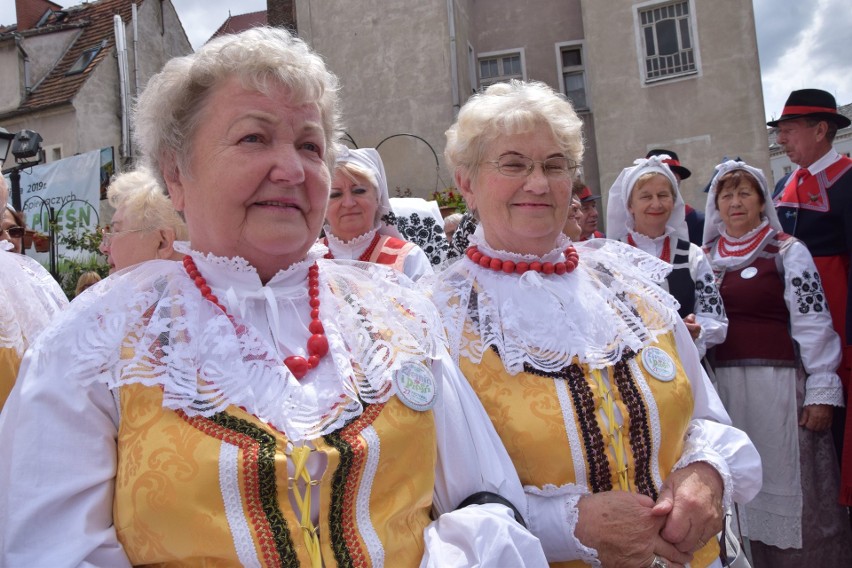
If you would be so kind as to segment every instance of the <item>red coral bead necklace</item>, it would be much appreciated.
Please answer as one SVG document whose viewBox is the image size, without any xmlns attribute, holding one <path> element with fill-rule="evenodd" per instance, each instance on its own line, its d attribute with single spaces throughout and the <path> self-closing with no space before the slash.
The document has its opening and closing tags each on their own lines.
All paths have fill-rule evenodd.
<svg viewBox="0 0 852 568">
<path fill-rule="evenodd" d="M 719 240 L 718 245 L 718 252 L 721 257 L 742 257 L 748 255 L 757 248 L 771 228 L 768 224 L 753 236 L 738 243 L 731 242 L 722 235 Z"/>
<path fill-rule="evenodd" d="M 285 358 L 283 362 L 297 379 L 301 379 L 311 370 L 318 366 L 319 362 L 329 352 L 329 344 L 324 332 L 323 326 L 319 318 L 319 309 L 320 305 L 319 292 L 318 265 L 314 263 L 308 270 L 308 288 L 309 304 L 311 308 L 311 321 L 308 328 L 312 335 L 307 342 L 308 359 L 296 355 Z M 233 321 L 233 317 L 219 301 L 199 271 L 191 256 L 185 255 L 183 261 L 184 268 L 204 298 L 219 308 Z"/>
<path fill-rule="evenodd" d="M 479 251 L 478 247 L 474 245 L 469 247 L 466 251 L 466 255 L 470 260 L 484 268 L 508 274 L 522 274 L 528 271 L 532 271 L 547 274 L 556 274 L 561 275 L 572 272 L 578 266 L 579 256 L 573 246 L 567 247 L 564 252 L 566 260 L 558 263 L 533 261 L 528 263 L 523 261 L 516 262 L 509 260 L 503 260 L 486 255 Z"/>
</svg>

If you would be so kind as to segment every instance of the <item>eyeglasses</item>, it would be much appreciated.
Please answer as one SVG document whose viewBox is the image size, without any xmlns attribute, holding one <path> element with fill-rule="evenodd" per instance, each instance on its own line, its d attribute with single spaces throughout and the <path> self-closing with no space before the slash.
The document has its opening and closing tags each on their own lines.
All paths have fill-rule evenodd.
<svg viewBox="0 0 852 568">
<path fill-rule="evenodd" d="M 530 175 L 533 171 L 536 164 L 540 164 L 545 177 L 556 178 L 568 177 L 574 173 L 578 166 L 573 160 L 563 156 L 557 156 L 546 159 L 542 161 L 535 161 L 528 157 L 517 154 L 504 154 L 495 161 L 488 161 L 484 162 L 494 165 L 501 174 L 508 177 L 525 177 Z"/>
<path fill-rule="evenodd" d="M 4 233 L 8 234 L 10 238 L 21 238 L 24 236 L 25 230 L 23 227 L 17 226 L 11 226 L 11 227 L 0 229 L 0 234 Z"/>
<path fill-rule="evenodd" d="M 99 230 L 101 237 L 101 242 L 103 246 L 108 247 L 110 246 L 110 244 L 114 237 L 124 234 L 146 231 L 153 229 L 154 227 L 149 226 L 142 228 L 125 230 L 123 231 L 111 231 L 108 226 Z"/>
</svg>

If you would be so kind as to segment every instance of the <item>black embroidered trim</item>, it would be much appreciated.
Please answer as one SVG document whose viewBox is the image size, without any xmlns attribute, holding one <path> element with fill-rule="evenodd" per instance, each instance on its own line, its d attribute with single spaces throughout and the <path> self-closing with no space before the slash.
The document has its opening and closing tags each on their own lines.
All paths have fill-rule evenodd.
<svg viewBox="0 0 852 568">
<path fill-rule="evenodd" d="M 589 483 L 591 491 L 595 493 L 613 490 L 612 479 L 612 473 L 609 467 L 603 435 L 597 422 L 596 418 L 594 396 L 581 368 L 575 364 L 571 364 L 565 371 L 568 388 L 574 402 L 574 406 L 577 413 L 580 432 L 583 438 L 589 469 Z"/>
<path fill-rule="evenodd" d="M 220 412 L 207 419 L 211 422 L 223 428 L 249 437 L 258 444 L 258 453 L 257 474 L 261 505 L 273 535 L 274 544 L 283 566 L 296 566 L 299 562 L 286 520 L 279 507 L 277 496 L 275 461 L 276 441 L 274 436 L 245 420 L 230 415 L 225 412 Z"/>
<path fill-rule="evenodd" d="M 811 312 L 820 313 L 827 311 L 827 306 L 825 296 L 823 291 L 819 274 L 815 272 L 804 271 L 801 276 L 792 278 L 791 283 L 794 288 L 794 293 L 797 301 L 798 311 L 802 314 L 807 314 Z"/>
<path fill-rule="evenodd" d="M 353 568 L 354 565 L 344 537 L 344 499 L 346 482 L 352 466 L 354 455 L 351 445 L 342 439 L 339 431 L 324 436 L 325 441 L 339 452 L 340 462 L 333 476 L 332 483 L 331 500 L 329 514 L 329 527 L 332 547 L 337 565 L 341 568 Z"/>
<path fill-rule="evenodd" d="M 634 459 L 634 481 L 637 491 L 656 500 L 658 495 L 652 476 L 652 455 L 653 449 L 648 416 L 646 407 L 627 362 L 627 356 L 615 364 L 613 371 L 615 384 L 628 410 L 629 420 L 630 444 Z"/>
<path fill-rule="evenodd" d="M 579 432 L 583 439 L 583 447 L 588 464 L 588 479 L 591 492 L 595 493 L 613 490 L 612 475 L 609 467 L 603 435 L 596 419 L 594 396 L 580 366 L 576 364 L 572 364 L 556 372 L 539 371 L 525 362 L 524 367 L 524 373 L 556 380 L 563 380 L 568 383 L 567 388 L 572 400 L 579 424 Z M 492 344 L 491 349 L 499 356 L 499 350 Z"/>
</svg>

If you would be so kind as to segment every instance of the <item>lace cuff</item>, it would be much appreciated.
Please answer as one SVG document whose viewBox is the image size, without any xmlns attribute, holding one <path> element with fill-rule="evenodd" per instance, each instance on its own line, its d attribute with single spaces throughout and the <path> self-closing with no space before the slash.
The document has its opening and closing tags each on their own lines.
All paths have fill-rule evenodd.
<svg viewBox="0 0 852 568">
<path fill-rule="evenodd" d="M 601 567 L 596 550 L 585 546 L 575 537 L 575 530 L 579 519 L 578 500 L 589 493 L 585 487 L 571 484 L 558 487 L 548 484 L 543 488 L 528 486 L 524 487 L 527 498 L 528 511 L 527 516 L 530 531 L 540 540 L 542 547 L 549 562 L 559 562 L 573 560 L 580 560 L 586 564 L 597 567 Z"/>
<path fill-rule="evenodd" d="M 723 483 L 723 493 L 722 506 L 726 510 L 731 507 L 733 500 L 733 479 L 727 463 L 723 457 L 704 441 L 698 442 L 692 439 L 692 429 L 687 436 L 681 457 L 674 467 L 673 472 L 682 469 L 694 463 L 701 462 L 706 463 L 715 469 L 719 474 Z"/>
<path fill-rule="evenodd" d="M 807 388 L 803 404 L 804 406 L 815 405 L 828 405 L 840 407 L 846 406 L 843 399 L 843 394 L 842 387 L 815 387 L 813 388 Z"/>
</svg>

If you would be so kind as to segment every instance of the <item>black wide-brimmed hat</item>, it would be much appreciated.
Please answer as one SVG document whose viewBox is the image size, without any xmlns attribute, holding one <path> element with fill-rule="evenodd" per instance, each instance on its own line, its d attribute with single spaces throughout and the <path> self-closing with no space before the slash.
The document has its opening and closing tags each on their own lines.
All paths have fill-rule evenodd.
<svg viewBox="0 0 852 568">
<path fill-rule="evenodd" d="M 675 152 L 665 149 L 652 149 L 646 154 L 645 158 L 647 159 L 653 156 L 668 155 L 670 158 L 662 161 L 668 165 L 672 172 L 678 175 L 681 180 L 689 178 L 691 175 L 691 171 L 680 164 L 678 156 Z"/>
<path fill-rule="evenodd" d="M 780 118 L 766 123 L 773 128 L 783 121 L 807 117 L 833 122 L 840 128 L 845 128 L 852 123 L 849 118 L 837 112 L 837 107 L 835 99 L 830 93 L 817 89 L 804 89 L 791 92 L 786 102 Z"/>
</svg>

